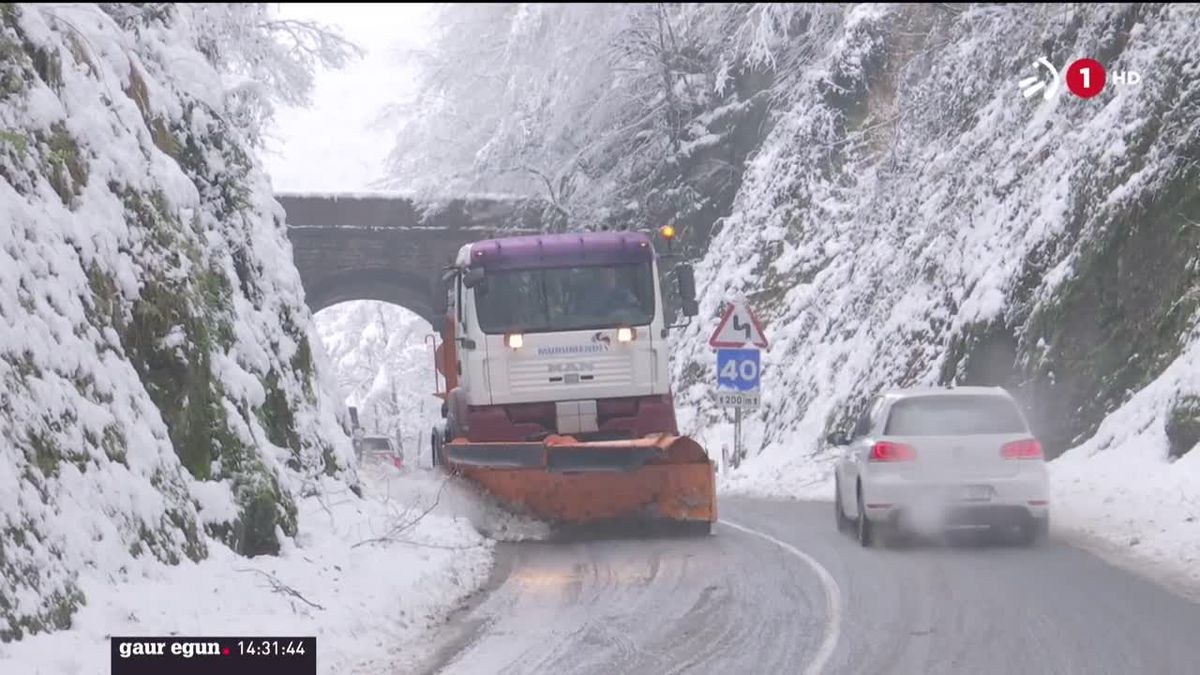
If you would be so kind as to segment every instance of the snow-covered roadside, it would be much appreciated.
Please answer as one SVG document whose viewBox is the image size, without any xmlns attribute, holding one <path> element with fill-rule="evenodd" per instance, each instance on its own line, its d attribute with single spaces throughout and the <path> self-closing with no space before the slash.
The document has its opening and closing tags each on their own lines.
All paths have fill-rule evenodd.
<svg viewBox="0 0 1200 675">
<path fill-rule="evenodd" d="M 734 424 L 728 421 L 701 425 L 697 423 L 696 409 L 681 407 L 676 410 L 680 430 L 695 439 L 718 465 L 717 485 L 720 495 L 740 495 L 752 497 L 811 500 L 828 500 L 833 491 L 832 466 L 833 457 L 826 455 L 813 456 L 799 451 L 789 455 L 783 453 L 765 454 L 749 458 L 736 470 L 724 464 L 723 451 L 732 454 L 734 446 Z M 742 444 L 752 448 L 755 438 L 747 439 L 744 431 Z"/>
<path fill-rule="evenodd" d="M 422 658 L 433 626 L 488 578 L 494 544 L 478 534 L 453 497 L 455 486 L 443 485 L 438 473 L 381 466 L 362 470 L 365 499 L 356 498 L 336 482 L 325 486 L 325 496 L 301 499 L 299 534 L 277 557 L 241 558 L 213 539 L 209 541 L 211 556 L 202 562 L 150 568 L 144 578 L 115 585 L 93 578 L 80 580 L 89 602 L 79 611 L 70 630 L 34 636 L 15 643 L 0 644 L 0 672 L 32 675 L 101 673 L 108 671 L 108 635 L 317 635 L 319 673 L 403 672 Z"/>
<path fill-rule="evenodd" d="M 1056 537 L 1093 552 L 1112 563 L 1148 576 L 1200 602 L 1200 496 L 1196 487 L 1200 484 L 1200 457 L 1185 456 L 1173 465 L 1141 465 L 1103 459 L 1099 462 L 1068 464 L 1051 462 L 1053 502 L 1052 530 Z"/>
<path fill-rule="evenodd" d="M 1200 453 L 1194 448 L 1175 461 L 1167 459 L 1166 415 L 1179 395 L 1193 391 L 1200 368 L 1200 341 L 1195 341 L 1164 373 L 1109 416 L 1091 439 L 1050 463 L 1055 527 L 1068 537 L 1121 564 L 1141 564 L 1156 577 L 1186 587 L 1200 597 Z"/>
</svg>

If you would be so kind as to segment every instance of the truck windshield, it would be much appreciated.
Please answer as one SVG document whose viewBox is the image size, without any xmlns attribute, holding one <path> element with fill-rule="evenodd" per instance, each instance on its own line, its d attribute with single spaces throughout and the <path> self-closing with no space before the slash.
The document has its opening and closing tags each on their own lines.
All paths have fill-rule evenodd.
<svg viewBox="0 0 1200 675">
<path fill-rule="evenodd" d="M 593 266 L 524 270 L 507 270 L 488 273 L 485 293 L 476 293 L 476 308 L 481 329 L 488 334 L 515 332 L 550 332 L 648 324 L 655 316 L 655 299 L 651 265 L 646 263 Z"/>
</svg>

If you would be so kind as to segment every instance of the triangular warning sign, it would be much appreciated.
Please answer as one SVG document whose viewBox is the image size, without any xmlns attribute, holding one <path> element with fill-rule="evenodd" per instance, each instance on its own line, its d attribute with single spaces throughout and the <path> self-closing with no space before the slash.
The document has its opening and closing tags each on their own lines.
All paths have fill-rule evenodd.
<svg viewBox="0 0 1200 675">
<path fill-rule="evenodd" d="M 747 304 L 740 302 L 729 302 L 718 326 L 710 338 L 709 345 L 716 348 L 737 348 L 752 345 L 765 350 L 768 346 L 768 342 L 758 320 Z"/>
</svg>

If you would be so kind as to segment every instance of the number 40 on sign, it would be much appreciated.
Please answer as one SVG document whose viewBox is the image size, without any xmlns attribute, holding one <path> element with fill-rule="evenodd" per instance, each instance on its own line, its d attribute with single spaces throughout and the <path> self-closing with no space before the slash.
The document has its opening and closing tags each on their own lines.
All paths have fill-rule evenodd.
<svg viewBox="0 0 1200 675">
<path fill-rule="evenodd" d="M 718 389 L 745 392 L 759 389 L 760 375 L 760 352 L 756 349 L 720 349 L 717 353 Z"/>
</svg>

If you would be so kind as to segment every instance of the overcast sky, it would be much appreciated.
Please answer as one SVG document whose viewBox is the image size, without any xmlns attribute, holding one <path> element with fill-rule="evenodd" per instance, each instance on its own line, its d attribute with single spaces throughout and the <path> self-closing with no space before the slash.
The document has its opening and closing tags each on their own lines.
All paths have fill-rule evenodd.
<svg viewBox="0 0 1200 675">
<path fill-rule="evenodd" d="M 385 159 L 393 144 L 392 132 L 371 126 L 385 105 L 403 100 L 412 90 L 413 71 L 396 52 L 401 49 L 420 47 L 427 36 L 430 4 L 281 3 L 277 5 L 280 14 L 289 18 L 314 20 L 340 28 L 345 36 L 367 50 L 365 56 L 343 69 L 317 73 L 312 108 L 302 109 L 281 108 L 264 159 L 276 191 L 343 191 L 367 189 L 371 181 L 381 176 Z"/>
</svg>

